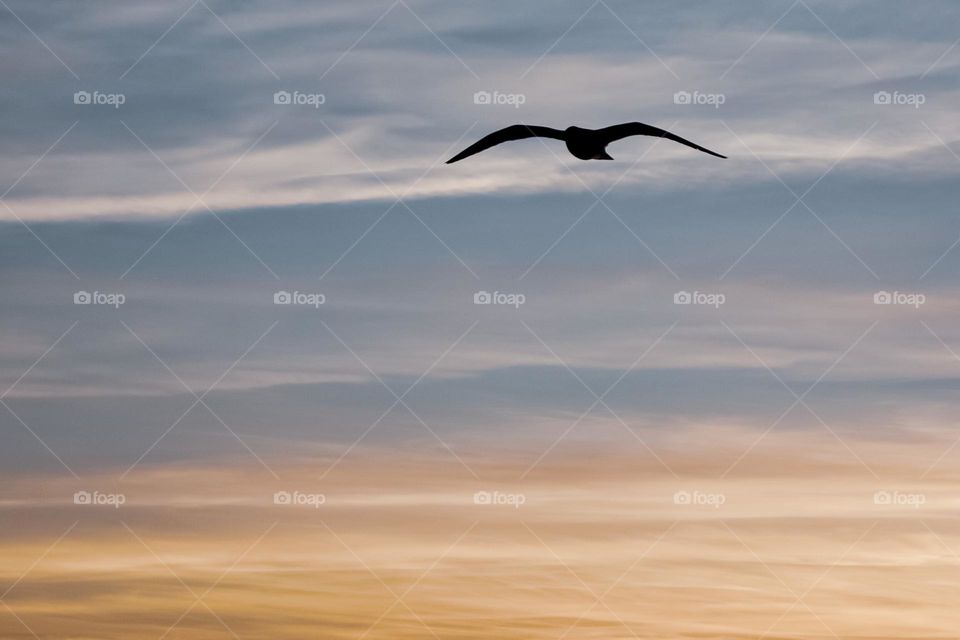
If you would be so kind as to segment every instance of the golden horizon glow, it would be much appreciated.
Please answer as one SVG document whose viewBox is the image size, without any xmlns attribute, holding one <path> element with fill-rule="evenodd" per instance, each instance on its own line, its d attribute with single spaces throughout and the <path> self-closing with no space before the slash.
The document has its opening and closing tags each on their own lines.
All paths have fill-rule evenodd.
<svg viewBox="0 0 960 640">
<path fill-rule="evenodd" d="M 915 455 L 905 460 L 902 444 L 857 442 L 859 456 L 884 472 L 877 480 L 853 457 L 838 459 L 835 443 L 809 434 L 771 437 L 760 455 L 749 455 L 724 479 L 719 472 L 735 459 L 733 441 L 707 455 L 689 452 L 664 459 L 669 466 L 684 460 L 677 478 L 649 456 L 623 451 L 574 456 L 569 451 L 546 459 L 522 480 L 531 460 L 519 454 L 470 460 L 481 481 L 447 459 L 366 450 L 322 479 L 328 460 L 288 459 L 279 480 L 250 465 L 142 467 L 120 484 L 112 472 L 79 481 L 49 478 L 7 483 L 0 555 L 4 583 L 11 586 L 0 607 L 2 637 L 139 638 L 424 638 L 642 638 L 946 637 L 955 629 L 954 594 L 960 533 L 955 517 L 960 479 L 946 464 L 920 479 L 938 450 L 929 444 L 911 443 Z M 122 506 L 72 504 L 74 490 L 123 493 Z M 277 491 L 297 492 L 299 504 L 274 503 Z"/>
</svg>

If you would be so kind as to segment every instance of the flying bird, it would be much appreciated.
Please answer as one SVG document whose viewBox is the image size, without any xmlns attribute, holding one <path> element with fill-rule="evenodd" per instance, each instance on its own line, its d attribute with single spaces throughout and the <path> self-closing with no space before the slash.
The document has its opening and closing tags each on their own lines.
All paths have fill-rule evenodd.
<svg viewBox="0 0 960 640">
<path fill-rule="evenodd" d="M 505 142 L 535 137 L 552 138 L 564 141 L 569 152 L 580 160 L 610 160 L 614 159 L 606 152 L 606 146 L 613 142 L 630 136 L 641 135 L 665 138 L 720 158 L 727 157 L 705 148 L 660 128 L 638 122 L 630 122 L 597 129 L 587 129 L 574 126 L 561 130 L 543 126 L 516 124 L 494 132 L 484 137 L 447 161 L 448 165 Z"/>
</svg>

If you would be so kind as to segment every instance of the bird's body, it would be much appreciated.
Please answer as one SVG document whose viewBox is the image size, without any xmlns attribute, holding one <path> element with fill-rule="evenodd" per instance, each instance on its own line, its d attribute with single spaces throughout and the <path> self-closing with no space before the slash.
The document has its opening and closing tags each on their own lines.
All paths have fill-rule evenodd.
<svg viewBox="0 0 960 640">
<path fill-rule="evenodd" d="M 585 129 L 575 126 L 571 126 L 565 130 L 565 143 L 568 150 L 571 154 L 581 160 L 602 159 L 613 159 L 605 150 L 606 144 L 601 144 L 602 140 L 598 140 L 594 130 Z"/>
<path fill-rule="evenodd" d="M 640 135 L 666 138 L 720 158 L 726 157 L 702 147 L 662 129 L 637 122 L 631 122 L 598 129 L 588 129 L 572 126 L 564 130 L 534 125 L 517 124 L 491 133 L 447 161 L 448 165 L 507 141 L 536 137 L 552 138 L 564 141 L 569 152 L 575 157 L 582 160 L 613 160 L 606 150 L 607 144 L 629 136 Z"/>
</svg>

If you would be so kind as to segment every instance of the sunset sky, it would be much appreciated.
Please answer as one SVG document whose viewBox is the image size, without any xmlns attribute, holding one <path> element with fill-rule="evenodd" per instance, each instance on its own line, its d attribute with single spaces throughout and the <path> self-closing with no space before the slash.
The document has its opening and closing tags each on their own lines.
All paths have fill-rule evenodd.
<svg viewBox="0 0 960 640">
<path fill-rule="evenodd" d="M 4 272 L 0 332 L 0 639 L 588 638 L 955 638 L 960 570 L 958 389 L 960 385 L 960 125 L 956 116 L 960 7 L 949 1 L 626 2 L 622 0 L 454 3 L 414 0 L 363 2 L 0 2 L 4 118 L 0 124 L 0 264 Z M 632 137 L 609 146 L 614 162 L 578 162 L 555 139 L 513 142 L 451 166 L 443 161 L 487 133 L 514 123 L 596 128 L 634 120 L 659 126 L 730 157 L 723 161 L 666 141 Z"/>
</svg>

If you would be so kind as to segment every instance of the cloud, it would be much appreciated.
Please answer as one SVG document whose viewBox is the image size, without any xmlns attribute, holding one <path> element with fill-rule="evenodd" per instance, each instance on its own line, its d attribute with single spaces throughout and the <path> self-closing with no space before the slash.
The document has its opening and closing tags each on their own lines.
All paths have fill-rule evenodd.
<svg viewBox="0 0 960 640">
<path fill-rule="evenodd" d="M 731 162 L 707 164 L 682 150 L 659 145 L 622 180 L 622 188 L 684 189 L 693 174 L 707 188 L 723 184 L 751 185 L 770 177 L 752 158 L 751 150 L 784 177 L 818 175 L 837 159 L 860 174 L 877 169 L 891 174 L 944 172 L 944 162 L 920 159 L 946 152 L 922 122 L 949 143 L 957 135 L 947 106 L 953 102 L 949 75 L 937 75 L 954 63 L 949 55 L 925 77 L 921 76 L 947 49 L 936 29 L 917 25 L 919 42 L 905 59 L 898 33 L 873 31 L 868 38 L 847 15 L 824 6 L 810 7 L 885 78 L 879 81 L 800 4 L 723 78 L 719 78 L 776 19 L 776 11 L 750 12 L 746 28 L 725 11 L 664 11 L 655 18 L 628 6 L 598 5 L 539 62 L 538 58 L 568 27 L 576 6 L 548 17 L 536 31 L 501 31 L 495 45 L 479 35 L 503 28 L 502 21 L 472 10 L 450 11 L 431 3 L 338 12 L 291 2 L 289 11 L 265 11 L 210 3 L 164 11 L 134 5 L 115 15 L 94 6 L 74 10 L 70 20 L 34 7 L 24 17 L 81 77 L 75 82 L 51 55 L 35 56 L 30 72 L 13 77 L 5 89 L 17 114 L 1 132 L 6 143 L 0 165 L 13 176 L 21 175 L 73 122 L 79 123 L 6 198 L 23 219 L 177 217 L 196 200 L 134 136 L 138 136 L 195 192 L 202 193 L 229 169 L 229 174 L 203 199 L 217 210 L 372 200 L 388 201 L 406 189 L 475 123 L 467 138 L 517 120 L 592 126 L 637 119 L 678 127 L 682 134 L 733 155 Z M 411 199 L 466 193 L 583 191 L 564 163 L 535 143 L 514 145 L 513 154 L 474 160 L 472 166 L 432 171 L 407 194 Z M 876 90 L 925 92 L 924 110 L 877 107 L 871 100 Z M 477 89 L 525 93 L 521 110 L 472 104 Z M 721 109 L 673 104 L 675 91 L 723 92 L 726 99 Z M 74 90 L 124 93 L 122 109 L 72 104 Z M 272 103 L 277 90 L 324 94 L 322 108 Z M 575 166 L 593 190 L 620 174 L 619 165 Z M 628 162 L 650 148 L 650 141 L 628 141 L 614 155 Z M 11 20 L 5 31 L 24 47 L 41 47 L 19 23 Z M 722 41 L 707 37 L 721 22 L 740 28 Z M 854 148 L 848 149 L 874 119 L 888 122 Z M 380 16 L 383 20 L 344 55 L 340 55 Z M 141 59 L 147 48 L 185 11 L 181 20 Z M 912 136 L 891 136 L 900 126 L 913 128 Z M 502 16 L 517 11 L 504 4 Z"/>
<path fill-rule="evenodd" d="M 775 434 L 765 456 L 747 457 L 739 474 L 723 480 L 710 479 L 712 466 L 726 464 L 727 451 L 713 442 L 700 444 L 701 459 L 689 451 L 696 441 L 688 440 L 682 481 L 659 468 L 643 469 L 623 450 L 607 456 L 602 466 L 579 452 L 551 457 L 522 483 L 515 479 L 527 462 L 515 453 L 474 462 L 485 480 L 477 481 L 426 456 L 398 457 L 394 451 L 371 452 L 320 483 L 315 461 L 289 459 L 279 481 L 239 465 L 144 468 L 121 486 L 128 501 L 119 509 L 72 504 L 76 488 L 107 491 L 114 486 L 110 474 L 70 481 L 44 476 L 42 498 L 28 484 L 4 488 L 3 516 L 22 524 L 0 532 L 0 552 L 14 584 L 5 600 L 37 634 L 58 635 L 81 627 L 108 639 L 161 634 L 173 624 L 179 633 L 203 633 L 222 623 L 241 636 L 265 633 L 277 638 L 300 638 L 308 627 L 328 637 L 355 637 L 377 621 L 373 632 L 396 637 L 423 637 L 422 624 L 464 638 L 498 624 L 505 637 L 545 638 L 590 625 L 600 637 L 616 637 L 625 625 L 674 636 L 693 624 L 744 639 L 771 625 L 786 607 L 780 594 L 824 572 L 824 558 L 841 558 L 807 598 L 837 633 L 947 633 L 953 620 L 931 604 L 955 568 L 940 549 L 957 542 L 947 523 L 953 512 L 952 477 L 948 472 L 936 481 L 916 482 L 917 458 L 906 459 L 890 444 L 869 453 L 904 465 L 888 467 L 884 481 L 862 478 L 853 459 L 824 459 L 810 435 Z M 320 508 L 273 502 L 274 491 L 325 494 Z M 788 612 L 776 627 L 813 633 L 816 621 L 806 612 Z M 524 497 L 519 508 L 474 501 L 476 492 Z M 898 616 L 877 619 L 869 600 L 897 601 Z M 737 617 L 717 620 L 712 606 L 718 599 L 737 608 Z M 922 507 L 897 503 L 901 496 L 923 497 Z M 395 606 L 395 593 L 403 593 L 406 606 Z M 602 611 L 590 607 L 602 593 Z M 207 595 L 185 616 L 197 596 Z M 904 591 L 902 580 L 920 586 Z M 725 444 L 746 444 L 730 436 Z"/>
<path fill-rule="evenodd" d="M 943 636 L 955 629 L 954 613 L 937 589 L 954 575 L 943 550 L 956 543 L 945 523 L 956 512 L 957 270 L 955 77 L 958 64 L 951 3 L 741 4 L 562 0 L 544 8 L 518 2 L 242 3 L 202 0 L 197 3 L 34 3 L 8 11 L 0 11 L 0 34 L 18 56 L 6 61 L 0 171 L 9 177 L 0 240 L 3 298 L 0 327 L 0 423 L 3 429 L 0 552 L 10 624 L 40 636 L 129 637 L 221 634 L 228 627 L 242 637 L 424 637 L 476 637 L 496 628 L 502 637 L 620 636 L 808 635 Z M 732 157 L 723 162 L 651 139 L 626 139 L 609 149 L 617 163 L 577 163 L 558 145 L 528 139 L 449 167 L 441 161 L 485 132 L 516 122 L 595 127 L 632 119 L 658 124 Z M 524 94 L 522 107 L 475 104 L 477 90 Z M 74 92 L 123 94 L 123 105 L 74 103 Z M 74 503 L 77 492 L 124 497 L 123 507 Z M 275 304 L 279 292 L 323 298 L 323 305 Z M 482 291 L 523 305 L 474 303 Z M 274 94 L 304 95 L 303 104 L 275 104 Z M 783 613 L 815 581 L 803 604 Z"/>
</svg>

